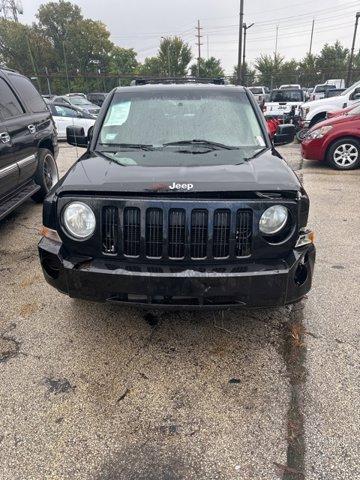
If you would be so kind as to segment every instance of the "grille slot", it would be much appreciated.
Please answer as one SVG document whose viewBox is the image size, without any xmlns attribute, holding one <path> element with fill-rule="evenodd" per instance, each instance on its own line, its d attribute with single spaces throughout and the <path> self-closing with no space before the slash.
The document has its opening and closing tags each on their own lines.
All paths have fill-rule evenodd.
<svg viewBox="0 0 360 480">
<path fill-rule="evenodd" d="M 236 241 L 235 254 L 237 257 L 241 257 L 250 255 L 251 251 L 252 229 L 252 210 L 240 210 L 237 212 L 236 225 Z"/>
<path fill-rule="evenodd" d="M 161 209 L 155 208 L 149 208 L 146 213 L 146 256 L 156 258 L 161 258 L 162 254 L 163 246 L 163 213 Z"/>
<path fill-rule="evenodd" d="M 214 214 L 213 239 L 213 254 L 214 258 L 225 258 L 229 256 L 230 242 L 230 219 L 231 221 L 230 211 L 222 209 L 223 210 L 216 210 Z"/>
<path fill-rule="evenodd" d="M 182 259 L 185 255 L 185 210 L 181 209 L 171 209 L 169 212 L 168 243 L 169 257 L 173 258 Z"/>
<path fill-rule="evenodd" d="M 124 209 L 124 228 L 123 226 L 124 234 L 124 255 L 135 257 L 140 255 L 140 209 L 135 207 L 129 207 Z"/>
<path fill-rule="evenodd" d="M 118 250 L 118 234 L 119 230 L 118 213 L 118 209 L 115 207 L 104 207 L 102 214 L 102 246 L 104 254 L 117 254 Z"/>
<path fill-rule="evenodd" d="M 207 210 L 202 209 L 192 210 L 191 219 L 191 243 L 190 254 L 193 259 L 201 259 L 206 258 L 207 254 L 208 228 L 208 214 Z"/>
</svg>

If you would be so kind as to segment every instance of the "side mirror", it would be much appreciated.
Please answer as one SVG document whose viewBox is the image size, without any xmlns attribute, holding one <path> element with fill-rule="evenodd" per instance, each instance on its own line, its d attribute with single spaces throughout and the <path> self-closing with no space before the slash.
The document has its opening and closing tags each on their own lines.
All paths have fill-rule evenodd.
<svg viewBox="0 0 360 480">
<path fill-rule="evenodd" d="M 83 147 L 87 148 L 89 141 L 88 136 L 86 135 L 83 127 L 78 127 L 68 126 L 66 130 L 67 138 L 67 143 L 74 146 Z"/>
<path fill-rule="evenodd" d="M 292 143 L 294 139 L 295 135 L 295 126 L 292 124 L 283 124 L 279 125 L 276 133 L 275 134 L 273 139 L 274 145 L 282 145 Z"/>
</svg>

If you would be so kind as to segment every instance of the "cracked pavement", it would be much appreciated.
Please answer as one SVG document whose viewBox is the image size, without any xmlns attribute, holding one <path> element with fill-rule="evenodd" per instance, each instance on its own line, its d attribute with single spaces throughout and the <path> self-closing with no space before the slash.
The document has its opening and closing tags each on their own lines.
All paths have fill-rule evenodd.
<svg viewBox="0 0 360 480">
<path fill-rule="evenodd" d="M 343 480 L 359 478 L 359 327 L 358 260 L 360 171 L 340 173 L 310 162 L 302 164 L 297 144 L 281 148 L 292 167 L 301 173 L 311 199 L 310 225 L 316 230 L 318 255 L 313 289 L 306 300 L 292 308 L 217 313 L 207 312 L 149 314 L 135 309 L 71 300 L 56 291 L 44 282 L 37 256 L 38 230 L 41 226 L 41 207 L 29 201 L 0 224 L 0 267 L 2 294 L 0 301 L 0 480 L 103 480 L 218 479 L 265 480 L 280 479 Z M 76 149 L 63 144 L 58 162 L 62 175 L 76 158 Z"/>
</svg>

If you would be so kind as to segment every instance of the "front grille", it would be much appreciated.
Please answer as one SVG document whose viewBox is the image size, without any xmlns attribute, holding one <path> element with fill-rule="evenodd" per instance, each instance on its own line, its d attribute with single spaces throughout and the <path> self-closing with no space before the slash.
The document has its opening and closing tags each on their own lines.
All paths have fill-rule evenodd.
<svg viewBox="0 0 360 480">
<path fill-rule="evenodd" d="M 117 254 L 118 250 L 118 209 L 115 207 L 103 207 L 102 226 L 102 238 L 103 252 L 107 254 Z"/>
<path fill-rule="evenodd" d="M 251 256 L 253 213 L 251 209 L 199 208 L 192 209 L 187 205 L 182 208 L 146 207 L 140 204 L 140 207 L 126 207 L 122 209 L 117 207 L 104 207 L 102 217 L 102 250 L 104 254 L 116 254 L 136 258 L 163 259 L 177 260 L 188 259 L 195 260 L 239 258 Z"/>
<path fill-rule="evenodd" d="M 214 216 L 214 223 L 213 246 L 213 254 L 214 258 L 225 258 L 229 256 L 230 224 L 230 210 L 216 210 Z"/>
<path fill-rule="evenodd" d="M 169 222 L 168 241 L 169 257 L 176 259 L 182 259 L 185 255 L 185 210 L 181 209 L 171 209 L 169 213 Z"/>
<path fill-rule="evenodd" d="M 128 256 L 135 257 L 140 255 L 140 208 L 125 208 L 124 211 L 124 254 Z"/>
</svg>

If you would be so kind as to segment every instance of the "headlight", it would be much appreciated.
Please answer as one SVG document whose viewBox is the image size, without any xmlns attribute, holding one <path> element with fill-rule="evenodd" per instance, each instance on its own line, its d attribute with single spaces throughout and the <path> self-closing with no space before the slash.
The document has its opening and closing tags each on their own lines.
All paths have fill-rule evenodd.
<svg viewBox="0 0 360 480">
<path fill-rule="evenodd" d="M 260 231 L 266 235 L 273 235 L 279 232 L 283 229 L 287 222 L 288 218 L 288 209 L 285 207 L 280 205 L 276 205 L 268 208 L 262 215 L 259 224 Z"/>
<path fill-rule="evenodd" d="M 329 125 L 330 126 L 325 126 L 308 132 L 307 137 L 309 139 L 320 139 L 324 137 L 331 129 L 332 131 L 333 126 Z"/>
<path fill-rule="evenodd" d="M 67 205 L 63 212 L 63 224 L 70 235 L 79 240 L 83 240 L 91 236 L 94 232 L 96 224 L 95 216 L 91 208 L 87 205 L 81 202 L 74 202 Z"/>
</svg>

